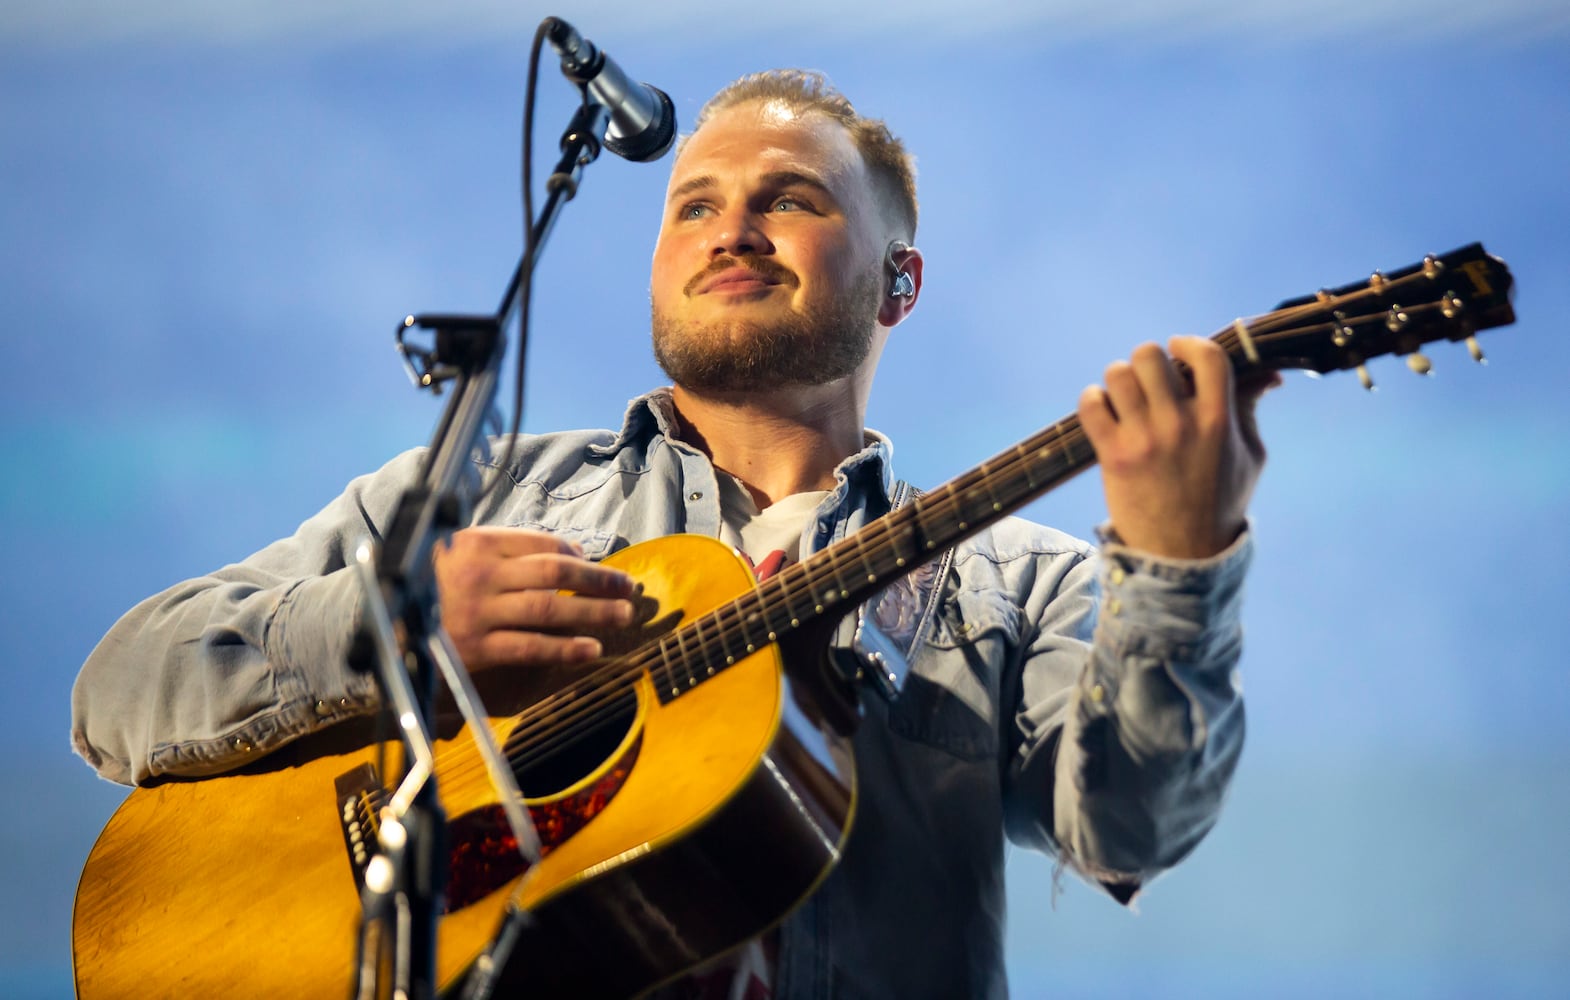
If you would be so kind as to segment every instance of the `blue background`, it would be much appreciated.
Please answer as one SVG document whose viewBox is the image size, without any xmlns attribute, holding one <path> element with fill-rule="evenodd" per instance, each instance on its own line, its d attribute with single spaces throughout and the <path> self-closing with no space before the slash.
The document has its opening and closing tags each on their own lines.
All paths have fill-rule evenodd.
<svg viewBox="0 0 1570 1000">
<path fill-rule="evenodd" d="M 1069 411 L 1079 390 L 1140 340 L 1215 329 L 1286 299 L 1479 239 L 1513 265 L 1520 322 L 1483 336 L 1489 367 L 1436 345 L 1434 378 L 1418 380 L 1394 359 L 1373 364 L 1377 394 L 1344 374 L 1317 383 L 1295 375 L 1260 408 L 1272 459 L 1253 506 L 1260 550 L 1248 597 L 1249 746 L 1220 825 L 1189 861 L 1154 885 L 1133 916 L 1068 878 L 1055 898 L 1050 860 L 1011 854 L 1009 964 L 1017 996 L 1553 996 L 1570 992 L 1570 681 L 1553 639 L 1565 618 L 1570 548 L 1570 18 L 1561 5 L 1182 1 L 1106 8 L 1070 0 L 1028 9 L 980 0 L 962 18 L 933 6 L 856 8 L 804 0 L 780 9 L 598 3 L 556 10 L 675 100 L 682 121 L 732 77 L 776 64 L 823 68 L 865 113 L 885 117 L 918 155 L 927 282 L 917 312 L 890 340 L 868 422 L 894 437 L 899 474 L 921 485 L 943 481 Z M 0 981 L 10 997 L 70 995 L 69 918 L 76 871 L 124 791 L 98 780 L 68 752 L 68 691 L 76 669 L 103 631 L 134 601 L 285 535 L 353 477 L 429 437 L 438 405 L 410 389 L 390 345 L 394 323 L 408 311 L 493 309 L 519 251 L 517 148 L 527 43 L 543 10 L 508 10 L 477 0 L 426 9 L 410 4 L 38 4 L 0 13 L 0 295 L 7 321 L 0 409 L 6 566 L 0 585 L 4 725 L 0 727 Z M 661 380 L 647 347 L 647 274 L 667 168 L 605 160 L 593 167 L 540 266 L 525 427 L 538 430 L 614 423 L 627 399 Z M 1097 479 L 1086 475 L 1031 507 L 1031 516 L 1085 536 L 1103 516 Z M 547 63 L 536 142 L 550 151 L 575 98 Z"/>
</svg>

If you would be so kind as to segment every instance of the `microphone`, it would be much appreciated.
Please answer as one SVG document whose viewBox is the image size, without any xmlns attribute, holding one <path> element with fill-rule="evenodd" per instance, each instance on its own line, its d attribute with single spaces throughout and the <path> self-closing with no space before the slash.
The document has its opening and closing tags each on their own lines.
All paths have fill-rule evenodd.
<svg viewBox="0 0 1570 1000">
<path fill-rule="evenodd" d="M 581 37 L 571 25 L 558 18 L 548 16 L 546 20 L 548 40 L 561 58 L 561 70 L 567 78 L 587 88 L 596 101 L 607 109 L 610 119 L 603 145 L 614 154 L 635 162 L 653 161 L 664 155 L 675 141 L 676 118 L 671 98 L 662 91 L 647 84 L 631 82 L 619 66 L 591 42 Z"/>
</svg>

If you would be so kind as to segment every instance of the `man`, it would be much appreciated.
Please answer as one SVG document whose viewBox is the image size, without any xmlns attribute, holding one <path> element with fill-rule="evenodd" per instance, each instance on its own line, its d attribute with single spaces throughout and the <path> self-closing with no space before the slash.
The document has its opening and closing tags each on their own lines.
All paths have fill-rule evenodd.
<svg viewBox="0 0 1570 1000">
<path fill-rule="evenodd" d="M 1169 349 L 1193 374 L 1185 381 L 1159 347 L 1144 344 L 1080 397 L 1080 420 L 1099 458 L 1110 518 L 1105 551 L 1012 518 L 979 533 L 872 601 L 865 611 L 908 659 L 909 675 L 894 697 L 870 697 L 853 741 L 860 780 L 855 825 L 840 862 L 811 898 L 772 932 L 670 988 L 690 996 L 723 981 L 753 996 L 1002 996 L 1003 835 L 1054 854 L 1122 901 L 1189 852 L 1212 824 L 1242 743 L 1242 706 L 1232 675 L 1239 653 L 1238 601 L 1249 548 L 1244 509 L 1264 458 L 1250 412 L 1264 382 L 1237 390 L 1225 355 L 1207 340 L 1174 338 Z M 707 104 L 675 159 L 651 276 L 654 352 L 675 385 L 634 401 L 619 432 L 574 432 L 521 439 L 507 484 L 436 558 L 443 621 L 465 662 L 476 674 L 587 662 L 603 652 L 595 631 L 632 621 L 635 581 L 595 560 L 631 543 L 680 531 L 721 537 L 746 553 L 765 575 L 851 534 L 905 498 L 889 467 L 889 444 L 862 424 L 875 366 L 890 333 L 918 305 L 923 279 L 911 161 L 882 123 L 862 118 L 817 75 L 782 70 L 741 79 Z M 376 703 L 374 680 L 343 665 L 360 617 L 358 583 L 344 565 L 355 538 L 385 521 L 418 459 L 406 455 L 358 482 L 296 533 L 243 562 L 145 601 L 119 622 L 85 665 L 74 695 L 76 749 L 105 776 L 120 782 L 223 771 Z"/>
</svg>

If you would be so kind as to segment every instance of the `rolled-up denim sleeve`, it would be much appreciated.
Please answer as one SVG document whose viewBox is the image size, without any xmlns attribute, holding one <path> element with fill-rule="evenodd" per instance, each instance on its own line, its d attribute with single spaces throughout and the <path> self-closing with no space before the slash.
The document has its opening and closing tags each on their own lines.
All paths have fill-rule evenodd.
<svg viewBox="0 0 1570 1000">
<path fill-rule="evenodd" d="M 1074 566 L 1060 578 L 1039 614 L 1037 630 L 1021 664 L 1017 740 L 1009 767 L 1009 833 L 1016 841 L 1046 849 L 1126 903 L 1150 877 L 1182 860 L 1213 826 L 1243 745 L 1244 713 L 1237 671 L 1241 650 L 1240 611 L 1243 581 L 1253 548 L 1247 530 L 1229 549 L 1207 560 L 1160 560 L 1114 544 Z"/>
<path fill-rule="evenodd" d="M 362 595 L 351 563 L 353 547 L 385 525 L 404 486 L 415 477 L 420 453 L 410 452 L 350 484 L 346 491 L 296 531 L 237 564 L 169 588 L 132 608 L 106 634 L 81 668 L 72 693 L 72 748 L 109 781 L 139 784 L 164 775 L 206 775 L 236 768 L 302 735 L 346 717 L 369 712 L 377 702 L 376 678 L 349 665 L 349 653 L 361 623 Z"/>
</svg>

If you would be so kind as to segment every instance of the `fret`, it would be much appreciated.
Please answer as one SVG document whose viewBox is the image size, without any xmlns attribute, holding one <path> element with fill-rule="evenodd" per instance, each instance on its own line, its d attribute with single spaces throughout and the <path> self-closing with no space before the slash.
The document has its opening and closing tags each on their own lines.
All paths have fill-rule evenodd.
<svg viewBox="0 0 1570 1000">
<path fill-rule="evenodd" d="M 866 569 L 866 584 L 876 584 L 881 576 L 868 554 L 866 541 L 864 532 L 859 532 L 848 539 L 854 545 L 862 566 Z"/>
<path fill-rule="evenodd" d="M 961 496 L 961 514 L 957 529 L 962 534 L 967 533 L 973 524 L 980 524 L 988 520 L 991 513 L 989 501 L 974 484 L 968 482 Z"/>
<path fill-rule="evenodd" d="M 928 523 L 928 508 L 934 495 L 942 494 L 942 486 L 925 496 L 917 496 L 906 509 L 910 512 L 908 516 L 911 521 L 911 547 L 914 554 L 912 561 L 925 558 L 927 553 L 937 547 L 937 543 L 931 540 L 931 527 Z"/>
<path fill-rule="evenodd" d="M 978 469 L 980 484 L 994 513 L 1001 513 L 1005 507 L 994 489 L 995 474 L 991 468 L 991 460 L 981 463 Z"/>
<path fill-rule="evenodd" d="M 895 568 L 905 568 L 909 563 L 918 559 L 918 544 L 914 527 L 906 522 L 912 520 L 908 516 L 900 518 L 900 523 L 894 523 L 895 515 L 889 515 L 890 522 L 889 537 L 889 546 L 894 555 Z"/>
<path fill-rule="evenodd" d="M 1058 446 L 1065 456 L 1072 456 L 1073 450 L 1073 445 L 1065 436 L 1065 432 L 1072 422 L 1073 429 L 1077 429 L 1077 422 L 1061 421 L 1052 425 L 1048 430 L 1057 440 Z"/>
<path fill-rule="evenodd" d="M 673 677 L 670 682 L 674 693 L 679 690 L 683 681 L 689 689 L 696 684 L 696 678 L 692 668 L 691 652 L 686 645 L 684 634 L 687 630 L 686 625 L 679 625 L 672 634 L 677 643 L 678 653 L 684 677 Z"/>
<path fill-rule="evenodd" d="M 667 635 L 657 642 L 660 663 L 663 668 L 663 677 L 657 677 L 655 669 L 651 667 L 650 671 L 651 679 L 656 681 L 656 689 L 662 703 L 679 696 L 681 692 L 680 688 L 675 684 L 671 658 L 670 641 L 671 636 Z"/>
<path fill-rule="evenodd" d="M 838 587 L 828 587 L 823 568 L 832 566 L 832 557 L 824 550 L 813 557 L 809 563 L 803 564 L 803 577 L 802 586 L 813 602 L 813 614 L 821 614 L 837 601 Z"/>
<path fill-rule="evenodd" d="M 1047 449 L 1041 448 L 1039 457 L 1033 457 L 1026 447 L 1027 443 L 1015 446 L 1014 451 L 1019 455 L 1028 489 L 1035 489 L 1038 485 L 1033 476 L 1034 461 L 1045 459 L 1049 454 Z"/>
<path fill-rule="evenodd" d="M 782 595 L 783 589 L 781 577 L 774 577 L 764 583 L 758 592 L 757 598 L 762 614 L 763 623 L 767 631 L 766 637 L 769 642 L 777 641 L 779 634 L 788 630 L 791 617 Z"/>
<path fill-rule="evenodd" d="M 694 644 L 698 650 L 698 663 L 689 665 L 689 676 L 693 665 L 703 668 L 704 676 L 709 678 L 715 674 L 715 657 L 710 647 L 710 642 L 703 634 L 704 623 L 709 621 L 711 629 L 714 627 L 711 615 L 704 615 L 694 620 L 691 624 L 695 640 Z"/>
<path fill-rule="evenodd" d="M 840 559 L 836 558 L 831 549 L 826 560 L 833 579 L 837 586 L 837 590 L 824 594 L 828 599 L 824 603 L 836 602 L 849 596 L 850 588 L 841 574 Z"/>
<path fill-rule="evenodd" d="M 759 647 L 767 644 L 758 626 L 767 624 L 758 605 L 757 592 L 755 591 L 737 603 L 743 610 L 739 625 L 744 643 L 745 653 L 750 654 L 756 652 Z"/>
<path fill-rule="evenodd" d="M 1031 480 L 1031 465 L 1027 458 L 1010 469 L 1009 478 L 1002 484 L 1007 488 L 1005 507 L 1016 505 L 1024 497 L 1032 495 L 1033 491 Z M 1040 450 L 1040 445 L 1035 443 L 1043 440 L 1040 434 L 1026 443 L 1031 451 Z"/>
<path fill-rule="evenodd" d="M 940 548 L 948 544 L 955 534 L 953 530 L 956 487 L 951 483 L 930 494 L 927 510 L 931 527 L 931 536 L 928 541 L 929 546 Z"/>
<path fill-rule="evenodd" d="M 721 639 L 721 643 L 725 656 L 725 664 L 729 666 L 734 664 L 742 655 L 738 650 L 732 648 L 729 642 L 729 634 L 734 629 L 723 626 L 719 626 L 717 630 Z M 729 604 L 733 620 L 739 622 L 742 613 L 740 597 Z"/>
<path fill-rule="evenodd" d="M 792 594 L 802 589 L 799 582 L 796 578 L 802 575 L 798 569 L 796 572 L 783 572 L 775 579 L 779 582 L 777 587 L 779 601 L 792 628 L 799 627 L 802 616 L 796 605 L 792 603 Z M 791 567 L 792 571 L 797 567 Z"/>
</svg>

